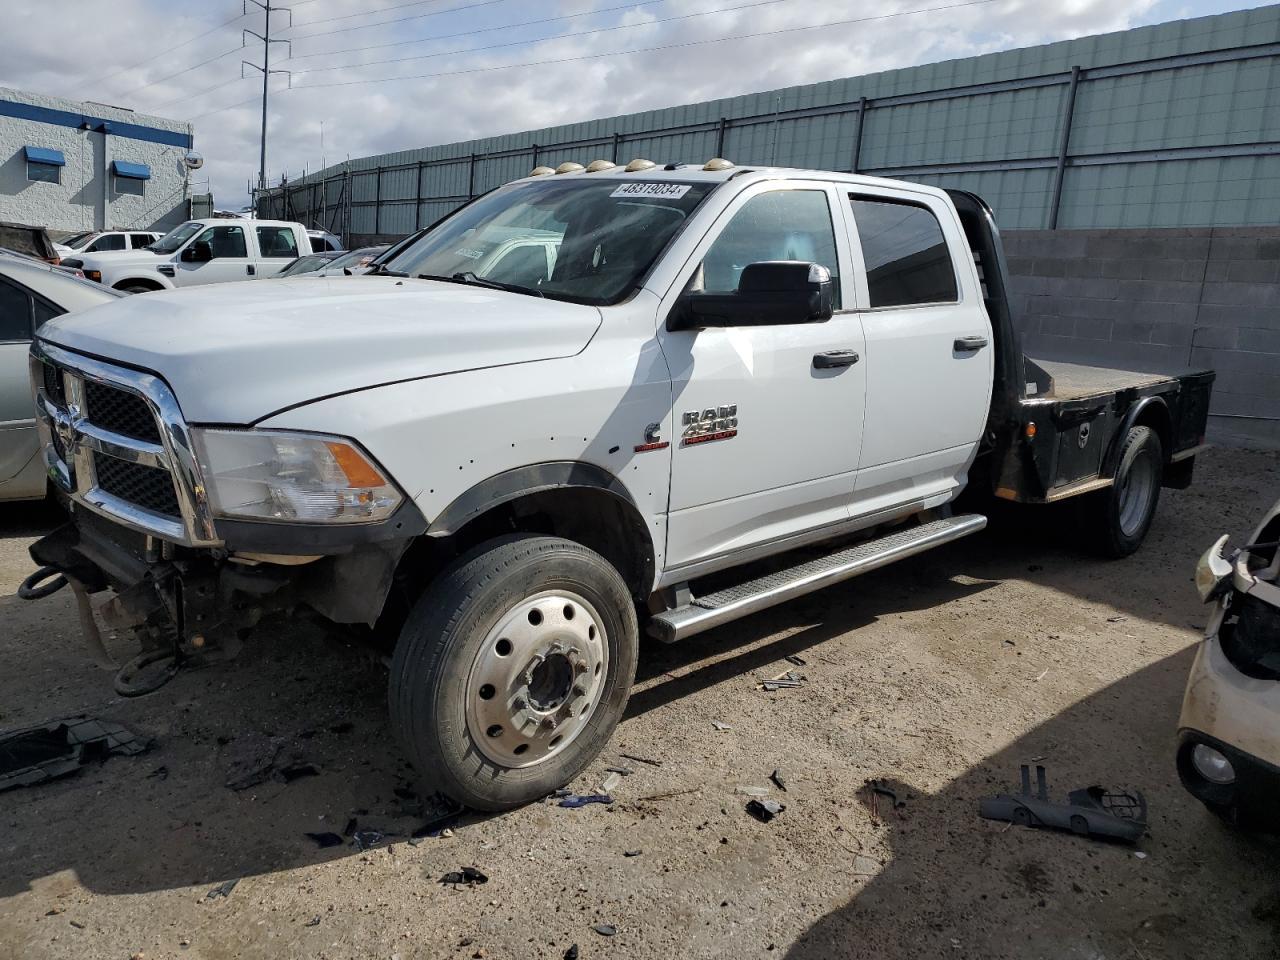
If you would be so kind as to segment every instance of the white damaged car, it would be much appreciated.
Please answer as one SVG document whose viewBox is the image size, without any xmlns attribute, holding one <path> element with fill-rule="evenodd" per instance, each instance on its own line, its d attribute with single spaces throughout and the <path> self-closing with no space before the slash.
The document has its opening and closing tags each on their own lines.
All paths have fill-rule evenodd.
<svg viewBox="0 0 1280 960">
<path fill-rule="evenodd" d="M 1203 601 L 1216 604 L 1188 680 L 1180 719 L 1177 765 L 1184 786 L 1212 811 L 1231 824 L 1250 829 L 1280 830 L 1280 667 L 1280 501 L 1267 514 L 1246 545 L 1228 554 L 1223 551 L 1229 537 L 1223 536 L 1200 559 L 1195 580 Z"/>
</svg>

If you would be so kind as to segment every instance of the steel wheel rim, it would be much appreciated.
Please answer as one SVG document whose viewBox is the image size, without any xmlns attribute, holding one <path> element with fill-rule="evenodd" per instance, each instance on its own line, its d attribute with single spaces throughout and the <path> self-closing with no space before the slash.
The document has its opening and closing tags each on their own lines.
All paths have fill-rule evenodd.
<svg viewBox="0 0 1280 960">
<path fill-rule="evenodd" d="M 585 731 L 600 701 L 608 671 L 608 640 L 599 611 L 580 595 L 568 590 L 549 590 L 524 599 L 507 611 L 486 635 L 467 675 L 465 721 L 474 744 L 485 757 L 504 768 L 530 767 L 559 755 Z"/>
<path fill-rule="evenodd" d="M 1139 452 L 1131 463 L 1129 469 L 1121 479 L 1120 496 L 1119 525 L 1125 536 L 1132 537 L 1140 531 L 1149 512 L 1156 490 L 1156 473 L 1154 461 L 1149 452 L 1144 450 Z"/>
</svg>

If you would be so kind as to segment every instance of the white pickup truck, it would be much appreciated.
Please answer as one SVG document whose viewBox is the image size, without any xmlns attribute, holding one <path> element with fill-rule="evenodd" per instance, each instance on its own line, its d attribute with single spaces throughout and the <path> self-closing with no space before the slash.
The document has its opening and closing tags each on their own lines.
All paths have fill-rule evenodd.
<svg viewBox="0 0 1280 960">
<path fill-rule="evenodd" d="M 1123 557 L 1143 541 L 1162 485 L 1186 486 L 1203 437 L 1212 372 L 1163 377 L 1040 363 L 1024 358 L 1006 300 L 1001 245 L 989 210 L 974 195 L 833 172 L 737 167 L 719 160 L 699 165 L 568 165 L 500 187 L 413 238 L 366 276 L 291 279 L 131 298 L 42 326 L 30 359 L 47 466 L 72 520 L 31 547 L 38 569 L 20 591 L 35 598 L 69 581 L 82 600 L 105 590 L 100 612 L 115 628 L 134 627 L 143 650 L 116 678 L 122 694 L 151 689 L 188 659 L 232 654 L 261 617 L 305 604 L 337 623 L 371 625 L 393 651 L 389 689 L 394 730 L 426 783 L 477 809 L 502 809 L 543 796 L 576 775 L 606 743 L 627 702 L 643 631 L 667 643 L 983 529 L 985 516 L 951 511 L 962 489 L 1033 505 L 1081 494 L 1082 518 L 1101 551 Z M 528 262 L 488 277 L 492 254 L 515 230 L 529 231 Z M 102 657 L 92 617 L 85 636 Z"/>
<path fill-rule="evenodd" d="M 312 252 L 311 240 L 306 229 L 299 223 L 279 221 L 215 218 L 187 221 L 143 249 L 81 254 L 63 258 L 62 265 L 80 269 L 87 278 L 128 293 L 136 293 L 192 286 L 272 277 L 296 257 Z"/>
</svg>

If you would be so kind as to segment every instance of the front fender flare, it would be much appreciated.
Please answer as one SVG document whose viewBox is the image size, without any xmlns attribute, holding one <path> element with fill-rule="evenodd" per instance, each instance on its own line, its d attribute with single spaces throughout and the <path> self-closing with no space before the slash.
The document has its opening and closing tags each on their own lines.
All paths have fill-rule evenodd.
<svg viewBox="0 0 1280 960">
<path fill-rule="evenodd" d="M 518 467 L 490 477 L 470 488 L 452 501 L 428 526 L 427 535 L 433 537 L 446 537 L 456 533 L 471 520 L 497 506 L 533 493 L 568 488 L 589 488 L 603 490 L 618 498 L 638 513 L 638 506 L 624 485 L 612 474 L 598 465 L 577 461 L 554 461 Z"/>
</svg>

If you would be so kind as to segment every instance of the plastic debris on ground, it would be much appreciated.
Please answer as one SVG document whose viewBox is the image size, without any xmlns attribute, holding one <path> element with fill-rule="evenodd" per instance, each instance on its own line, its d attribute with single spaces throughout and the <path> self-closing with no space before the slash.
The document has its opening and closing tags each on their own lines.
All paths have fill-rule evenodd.
<svg viewBox="0 0 1280 960">
<path fill-rule="evenodd" d="M 301 778 L 320 775 L 318 766 L 303 759 L 297 746 L 282 738 L 253 732 L 236 738 L 227 748 L 228 770 L 225 784 L 229 789 L 239 792 L 271 780 L 287 784 Z"/>
<path fill-rule="evenodd" d="M 858 797 L 870 813 L 873 821 L 878 821 L 892 812 L 897 812 L 901 818 L 905 816 L 903 812 L 907 805 L 907 798 L 912 796 L 906 785 L 885 779 L 868 779 L 858 791 Z"/>
<path fill-rule="evenodd" d="M 1037 783 L 1033 794 L 1029 766 L 1024 764 L 1020 768 L 1022 792 L 1018 795 L 1001 795 L 980 800 L 979 815 L 986 819 L 1006 821 L 1023 826 L 1069 831 L 1081 836 L 1101 837 L 1136 843 L 1147 830 L 1147 804 L 1141 792 L 1108 791 L 1098 785 L 1070 791 L 1064 804 L 1049 801 L 1045 768 L 1041 765 L 1036 765 Z"/>
<path fill-rule="evenodd" d="M 729 731 L 733 729 L 731 726 L 720 721 L 714 720 L 711 723 L 714 729 L 719 732 Z"/>
<path fill-rule="evenodd" d="M 307 832 L 305 835 L 317 844 L 318 848 L 328 848 L 341 846 L 345 843 L 343 837 L 335 833 L 329 832 Z"/>
<path fill-rule="evenodd" d="M 76 716 L 0 734 L 0 792 L 14 788 L 30 786 L 73 774 L 90 762 L 101 762 L 112 756 L 130 756 L 143 753 L 150 747 L 149 742 L 139 738 L 124 726 L 83 716 Z"/>
<path fill-rule="evenodd" d="M 593 926 L 596 933 L 606 937 L 611 937 L 617 934 L 617 926 L 610 924 L 600 923 Z"/>
<path fill-rule="evenodd" d="M 558 803 L 559 807 L 574 809 L 595 803 L 604 804 L 613 804 L 613 798 L 607 794 L 596 794 L 582 795 L 570 794 L 561 798 Z"/>
<path fill-rule="evenodd" d="M 784 792 L 787 792 L 787 786 L 779 769 L 774 769 L 769 778 L 778 788 Z"/>
<path fill-rule="evenodd" d="M 366 850 L 371 848 L 382 842 L 386 839 L 386 834 L 379 830 L 370 828 L 356 831 L 352 837 L 353 844 L 357 850 Z"/>
<path fill-rule="evenodd" d="M 636 857 L 641 855 L 643 851 L 639 849 L 633 850 L 627 850 L 623 852 L 624 857 Z"/>
<path fill-rule="evenodd" d="M 420 842 L 424 838 L 437 838 L 448 835 L 452 835 L 452 829 L 457 823 L 465 811 L 463 806 L 453 801 L 437 797 L 434 801 L 435 809 L 434 814 L 412 832 L 410 843 L 416 845 L 415 841 Z"/>
<path fill-rule="evenodd" d="M 621 773 L 614 772 L 609 774 L 604 780 L 601 785 L 601 790 L 606 794 L 610 793 L 621 783 L 622 777 Z"/>
<path fill-rule="evenodd" d="M 229 897 L 239 882 L 239 878 L 235 878 L 227 881 L 209 890 L 204 899 L 207 901 L 216 899 Z"/>
<path fill-rule="evenodd" d="M 314 915 L 312 918 L 305 922 L 304 926 L 309 927 L 313 927 L 318 926 L 321 922 L 321 915 Z"/>
<path fill-rule="evenodd" d="M 772 792 L 770 788 L 762 786 L 748 785 L 740 785 L 735 788 L 735 792 L 744 795 L 754 797 L 765 797 L 770 796 Z"/>
<path fill-rule="evenodd" d="M 475 866 L 467 866 L 458 871 L 451 871 L 442 876 L 439 881 L 441 884 L 462 885 L 475 885 L 487 883 L 489 878 Z"/>
<path fill-rule="evenodd" d="M 749 801 L 746 805 L 746 811 L 756 819 L 763 823 L 769 822 L 786 809 L 786 805 L 770 799 L 761 799 L 757 798 Z"/>
</svg>

